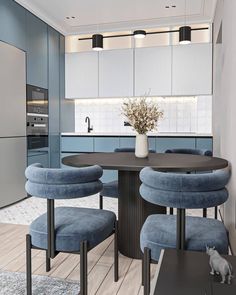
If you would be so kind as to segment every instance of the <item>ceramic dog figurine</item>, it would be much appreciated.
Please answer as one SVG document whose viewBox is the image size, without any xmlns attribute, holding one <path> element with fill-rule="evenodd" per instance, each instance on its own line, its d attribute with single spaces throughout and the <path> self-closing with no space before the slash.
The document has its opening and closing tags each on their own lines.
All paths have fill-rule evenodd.
<svg viewBox="0 0 236 295">
<path fill-rule="evenodd" d="M 222 279 L 221 283 L 225 283 L 227 277 L 227 283 L 230 284 L 233 276 L 232 274 L 233 270 L 232 271 L 232 266 L 225 258 L 221 257 L 217 250 L 215 250 L 215 247 L 211 248 L 210 247 L 206 247 L 206 253 L 210 256 L 210 260 L 209 262 L 211 269 L 211 270 L 210 274 L 214 275 L 216 271 L 216 273 L 221 275 Z"/>
</svg>

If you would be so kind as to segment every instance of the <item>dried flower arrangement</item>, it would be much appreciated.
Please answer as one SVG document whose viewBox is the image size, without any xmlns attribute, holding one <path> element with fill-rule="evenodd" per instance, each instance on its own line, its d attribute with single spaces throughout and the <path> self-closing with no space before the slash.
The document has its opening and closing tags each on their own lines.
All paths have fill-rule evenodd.
<svg viewBox="0 0 236 295">
<path fill-rule="evenodd" d="M 129 99 L 124 102 L 122 106 L 122 114 L 126 117 L 128 121 L 135 131 L 139 134 L 145 134 L 150 131 L 155 130 L 157 130 L 158 121 L 162 118 L 163 118 L 164 113 L 160 109 L 158 105 L 149 99 L 145 96 L 139 98 Z"/>
</svg>

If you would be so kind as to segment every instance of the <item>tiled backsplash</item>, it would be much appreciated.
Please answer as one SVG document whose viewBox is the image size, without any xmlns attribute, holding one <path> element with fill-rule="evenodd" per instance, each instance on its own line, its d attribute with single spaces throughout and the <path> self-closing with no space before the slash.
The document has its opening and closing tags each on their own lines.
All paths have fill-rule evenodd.
<svg viewBox="0 0 236 295">
<path fill-rule="evenodd" d="M 159 122 L 158 132 L 169 133 L 202 133 L 211 134 L 212 130 L 212 96 L 197 96 L 195 97 L 164 97 L 152 98 L 152 100 L 156 101 L 160 107 L 160 109 L 164 111 L 164 118 Z M 124 99 L 81 99 L 75 100 L 75 132 L 87 132 L 87 124 L 85 121 L 86 115 L 90 117 L 94 132 L 99 132 L 129 133 L 132 131 L 131 127 L 124 126 L 125 117 L 121 113 L 121 106 Z"/>
</svg>

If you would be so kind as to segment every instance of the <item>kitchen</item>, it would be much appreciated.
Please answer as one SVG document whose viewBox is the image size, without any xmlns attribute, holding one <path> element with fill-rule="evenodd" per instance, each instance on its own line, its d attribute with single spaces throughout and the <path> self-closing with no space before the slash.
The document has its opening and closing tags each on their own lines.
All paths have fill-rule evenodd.
<svg viewBox="0 0 236 295">
<path fill-rule="evenodd" d="M 119 181 L 119 198 L 95 192 L 88 197 L 56 202 L 60 206 L 71 206 L 111 210 L 121 219 L 133 224 L 122 211 L 123 205 L 131 210 L 131 204 L 123 203 L 121 195 L 132 193 L 121 188 L 121 178 L 123 186 L 132 179 L 121 171 L 118 163 L 104 164 L 102 158 L 117 150 L 135 151 L 136 133 L 122 109 L 127 101 L 138 101 L 143 98 L 157 106 L 164 116 L 158 120 L 157 129 L 147 132 L 149 159 L 164 154 L 168 150 L 183 150 L 206 151 L 213 154 L 212 161 L 219 158 L 234 166 L 230 145 L 229 133 L 234 116 L 227 117 L 225 110 L 230 111 L 230 99 L 227 105 L 222 100 L 221 91 L 227 89 L 228 81 L 220 75 L 225 65 L 222 50 L 222 19 L 226 17 L 221 11 L 223 1 L 199 0 L 194 3 L 188 0 L 162 1 L 141 1 L 138 6 L 133 1 L 113 3 L 113 7 L 107 2 L 98 4 L 72 1 L 65 8 L 62 2 L 57 5 L 54 1 L 0 0 L 0 59 L 1 107 L 0 111 L 2 123 L 0 130 L 1 153 L 0 184 L 1 188 L 0 209 L 1 228 L 4 233 L 4 225 L 15 224 L 19 231 L 27 234 L 27 225 L 46 210 L 46 203 L 25 189 L 25 171 L 27 167 L 39 163 L 45 168 L 73 171 L 70 166 L 79 167 L 97 164 L 103 168 L 103 175 L 99 178 L 104 185 L 112 183 L 117 191 Z M 141 294 L 144 290 L 141 285 L 140 250 L 138 245 L 137 254 L 124 256 L 123 242 L 118 241 L 121 280 L 116 287 L 111 276 L 113 265 L 106 256 L 115 242 L 110 237 L 103 247 L 91 249 L 92 263 L 89 259 L 88 294 L 122 294 L 128 289 L 128 294 Z M 232 174 L 228 187 L 230 193 L 229 200 L 224 204 L 217 204 L 201 210 L 192 207 L 188 214 L 223 220 L 229 234 L 231 253 L 235 253 L 235 215 L 234 182 Z M 54 258 L 63 264 L 53 269 L 54 262 L 52 258 L 52 277 L 74 280 L 79 273 L 79 265 L 73 261 L 73 254 L 64 261 L 60 254 Z M 25 255 L 22 251 L 18 257 L 11 248 L 9 256 L 13 253 L 20 263 L 16 270 L 5 257 L 0 267 L 7 271 L 24 272 Z M 33 254 L 40 264 L 32 270 L 34 275 L 46 276 L 40 256 Z M 219 168 L 210 163 L 205 169 L 194 166 L 181 171 L 211 171 Z M 81 294 L 86 295 L 86 282 L 80 279 Z M 173 207 L 165 205 L 170 216 L 179 210 L 171 211 Z M 151 264 L 151 277 L 156 271 L 156 265 Z M 141 226 L 149 214 L 145 211 Z M 59 274 L 65 262 L 65 274 Z M 137 278 L 128 286 L 128 281 L 133 277 Z M 225 4 L 225 13 L 229 13 L 229 6 Z M 112 285 L 106 293 L 105 288 L 110 284 L 109 277 Z M 137 227 L 138 242 L 141 228 Z M 117 225 L 122 237 L 121 223 Z M 123 4 L 127 10 L 123 14 Z M 139 185 L 139 177 L 134 186 Z M 103 273 L 99 278 L 99 268 Z M 75 288 L 73 284 L 67 288 Z M 147 284 L 143 293 L 147 292 Z M 90 10 L 95 5 L 97 9 Z M 99 260 L 104 261 L 105 267 Z"/>
</svg>

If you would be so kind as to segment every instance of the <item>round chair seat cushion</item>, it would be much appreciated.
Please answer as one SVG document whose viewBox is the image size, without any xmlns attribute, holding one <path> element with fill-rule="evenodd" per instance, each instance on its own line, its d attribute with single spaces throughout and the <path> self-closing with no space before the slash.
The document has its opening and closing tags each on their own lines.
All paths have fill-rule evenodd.
<svg viewBox="0 0 236 295">
<path fill-rule="evenodd" d="M 119 194 L 118 193 L 118 181 L 116 180 L 117 181 L 113 181 L 106 183 L 103 184 L 103 188 L 101 192 L 100 191 L 100 195 L 113 198 L 118 198 Z"/>
<path fill-rule="evenodd" d="M 80 242 L 86 240 L 88 241 L 88 248 L 91 249 L 103 241 L 113 232 L 116 215 L 111 211 L 95 209 L 86 208 L 64 207 L 55 208 L 55 247 L 57 251 L 80 252 Z M 32 222 L 30 226 L 30 233 L 32 240 L 32 245 L 43 249 L 47 249 L 47 214 L 45 213 Z"/>
<path fill-rule="evenodd" d="M 219 253 L 224 254 L 228 254 L 228 241 L 227 232 L 222 222 L 218 220 L 198 217 L 193 217 L 187 216 L 186 219 L 186 245 L 185 243 L 186 250 L 199 251 L 206 251 L 206 246 L 212 247 L 214 246 Z M 170 248 L 176 248 L 176 215 L 169 215 L 157 214 L 155 215 L 150 215 L 146 220 L 142 228 L 140 238 L 140 242 L 141 250 L 144 251 L 144 248 L 147 247 L 151 250 L 151 257 L 153 260 L 158 261 L 161 249 Z"/>
</svg>

